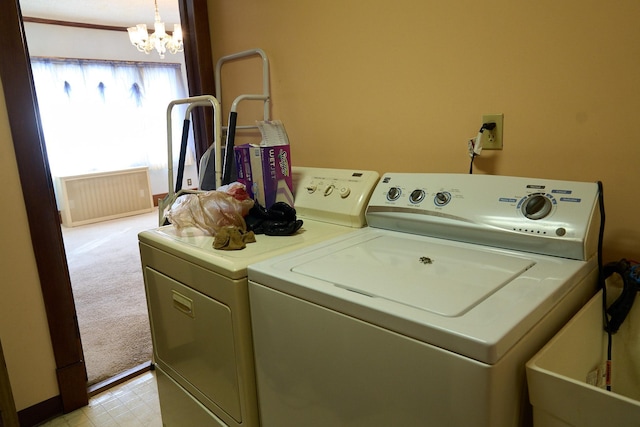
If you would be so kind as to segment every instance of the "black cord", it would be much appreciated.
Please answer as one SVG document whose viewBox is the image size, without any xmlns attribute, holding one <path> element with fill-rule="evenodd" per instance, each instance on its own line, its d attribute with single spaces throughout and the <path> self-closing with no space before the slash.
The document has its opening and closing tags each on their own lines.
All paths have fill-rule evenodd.
<svg viewBox="0 0 640 427">
<path fill-rule="evenodd" d="M 598 198 L 600 218 L 600 224 L 598 241 L 597 256 L 598 267 L 599 271 L 598 282 L 599 287 L 603 290 L 603 294 L 606 293 L 605 278 L 604 268 L 603 261 L 603 243 L 605 219 L 605 215 L 603 191 L 603 186 L 601 181 L 597 181 L 598 189 Z M 608 322 L 606 315 L 605 316 L 605 327 Z M 607 308 L 606 307 L 606 299 L 603 303 L 603 307 Z"/>
<path fill-rule="evenodd" d="M 607 297 L 604 268 L 602 259 L 603 255 L 603 244 L 605 220 L 605 213 L 604 202 L 603 185 L 601 181 L 598 181 L 598 197 L 600 216 L 600 225 L 598 243 L 598 251 L 597 255 L 599 274 L 599 285 L 602 290 L 602 300 L 603 318 L 604 330 L 608 333 L 606 372 L 606 389 L 611 392 L 611 385 L 610 381 L 611 375 L 612 345 L 612 334 L 609 327 L 609 321 L 607 313 Z"/>
</svg>

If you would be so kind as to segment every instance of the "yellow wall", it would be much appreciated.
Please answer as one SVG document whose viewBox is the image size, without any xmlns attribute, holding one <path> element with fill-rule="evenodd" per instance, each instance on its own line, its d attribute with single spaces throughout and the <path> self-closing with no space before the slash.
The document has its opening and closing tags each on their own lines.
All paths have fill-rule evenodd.
<svg viewBox="0 0 640 427">
<path fill-rule="evenodd" d="M 35 259 L 32 247 L 29 229 L 8 119 L 3 89 L 0 81 L 0 179 L 3 184 L 3 201 L 1 229 L 0 263 L 0 335 L 17 410 L 21 410 L 46 400 L 59 394 L 55 372 L 56 368 Z"/>
<path fill-rule="evenodd" d="M 373 169 L 381 173 L 394 171 L 467 173 L 469 164 L 465 142 L 479 130 L 482 114 L 504 113 L 504 151 L 486 152 L 476 161 L 475 172 L 581 181 L 604 181 L 606 212 L 605 261 L 626 257 L 640 260 L 640 227 L 637 222 L 640 203 L 636 187 L 640 182 L 640 11 L 637 0 L 603 1 L 599 0 L 533 1 L 493 0 L 486 1 L 348 0 L 299 1 L 287 0 L 208 0 L 214 58 L 251 48 L 263 48 L 270 58 L 273 118 L 283 120 L 291 140 L 293 165 Z M 232 63 L 222 69 L 224 109 L 237 94 L 259 91 L 259 61 L 246 61 L 245 65 Z M 239 108 L 238 121 L 260 118 L 254 104 Z"/>
</svg>

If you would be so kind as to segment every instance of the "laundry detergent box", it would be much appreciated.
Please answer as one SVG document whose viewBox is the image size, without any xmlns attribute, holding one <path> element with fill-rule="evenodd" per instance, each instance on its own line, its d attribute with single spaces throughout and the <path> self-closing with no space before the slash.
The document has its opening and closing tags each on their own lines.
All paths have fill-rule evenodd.
<svg viewBox="0 0 640 427">
<path fill-rule="evenodd" d="M 271 121 L 267 122 L 256 122 L 262 134 L 262 140 L 260 144 L 247 144 L 234 147 L 234 151 L 238 173 L 238 181 L 246 185 L 249 194 L 254 200 L 265 208 L 269 208 L 276 202 L 284 202 L 292 206 L 294 205 L 290 147 L 284 127 L 280 121 Z"/>
<path fill-rule="evenodd" d="M 294 205 L 290 155 L 290 145 L 276 145 L 274 146 L 250 146 L 250 157 L 253 198 L 261 205 L 267 208 L 271 207 L 275 202 L 284 202 L 292 206 Z"/>
</svg>

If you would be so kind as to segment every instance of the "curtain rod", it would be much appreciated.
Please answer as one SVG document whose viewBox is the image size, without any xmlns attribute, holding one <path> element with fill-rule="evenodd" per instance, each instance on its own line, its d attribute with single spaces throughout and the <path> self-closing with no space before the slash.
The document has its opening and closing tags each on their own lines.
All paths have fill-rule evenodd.
<svg viewBox="0 0 640 427">
<path fill-rule="evenodd" d="M 34 60 L 44 60 L 54 62 L 69 62 L 73 61 L 76 62 L 99 63 L 115 63 L 131 65 L 142 66 L 159 66 L 177 68 L 181 68 L 181 64 L 173 62 L 163 62 L 141 61 L 120 60 L 102 59 L 78 58 L 53 57 L 41 56 L 32 56 L 31 59 Z"/>
<path fill-rule="evenodd" d="M 27 22 L 34 23 L 54 25 L 82 28 L 103 30 L 112 31 L 127 31 L 127 27 L 112 26 L 106 25 L 85 23 L 66 21 L 32 17 L 23 16 L 23 22 Z"/>
</svg>

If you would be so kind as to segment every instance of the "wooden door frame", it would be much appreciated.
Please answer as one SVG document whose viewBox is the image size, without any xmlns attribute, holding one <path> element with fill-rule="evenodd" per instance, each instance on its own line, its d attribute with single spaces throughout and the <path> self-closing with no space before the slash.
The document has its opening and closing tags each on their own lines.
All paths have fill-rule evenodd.
<svg viewBox="0 0 640 427">
<path fill-rule="evenodd" d="M 3 12 L 0 16 L 0 50 L 4 58 L 0 63 L 0 76 L 3 85 L 7 110 L 35 258 L 45 305 L 47 319 L 53 347 L 60 398 L 59 405 L 65 413 L 87 404 L 86 374 L 75 309 L 51 177 L 43 139 L 25 35 L 18 0 L 2 0 Z"/>
<path fill-rule="evenodd" d="M 215 95 L 215 86 L 208 12 L 207 0 L 178 0 L 179 6 L 181 23 L 183 30 L 185 46 L 184 50 L 186 71 L 189 90 L 189 96 L 208 95 Z M 192 117 L 196 155 L 198 162 L 213 140 L 213 122 L 211 114 L 205 114 L 202 108 L 192 110 Z"/>
<path fill-rule="evenodd" d="M 9 122 L 38 273 L 43 296 L 56 366 L 56 372 L 60 395 L 51 410 L 66 413 L 88 404 L 87 377 L 60 223 L 41 125 L 19 0 L 0 0 L 2 11 L 0 15 L 0 48 L 3 58 L 0 62 L 0 77 L 3 85 Z M 196 91 L 212 91 L 213 81 L 211 53 L 206 0 L 179 0 L 181 18 L 185 23 L 185 54 L 189 84 L 195 82 Z M 53 414 L 41 414 L 46 418 Z M 201 129 L 202 124 L 193 123 Z"/>
</svg>

